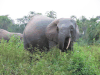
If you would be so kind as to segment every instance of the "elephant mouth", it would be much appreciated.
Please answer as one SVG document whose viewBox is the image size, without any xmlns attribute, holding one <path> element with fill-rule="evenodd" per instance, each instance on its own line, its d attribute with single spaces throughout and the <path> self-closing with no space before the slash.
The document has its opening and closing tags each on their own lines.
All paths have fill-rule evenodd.
<svg viewBox="0 0 100 75">
<path fill-rule="evenodd" d="M 67 37 L 68 38 L 65 38 L 64 46 L 64 50 L 67 50 L 70 46 L 71 38 Z"/>
</svg>

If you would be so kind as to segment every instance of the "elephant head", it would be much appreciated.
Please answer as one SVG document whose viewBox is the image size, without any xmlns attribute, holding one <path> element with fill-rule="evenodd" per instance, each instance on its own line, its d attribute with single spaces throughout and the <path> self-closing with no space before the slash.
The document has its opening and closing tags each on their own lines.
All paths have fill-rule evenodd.
<svg viewBox="0 0 100 75">
<path fill-rule="evenodd" d="M 75 40 L 76 42 L 76 38 L 77 40 L 79 36 L 77 35 L 79 35 L 79 31 L 78 26 L 74 20 L 69 18 L 59 18 L 61 19 L 57 19 L 55 20 L 47 26 L 46 31 L 46 36 L 48 39 L 49 40 L 54 42 L 58 44 L 60 50 L 61 48 L 62 51 L 68 49 L 71 44 L 72 41 L 72 44 Z"/>
</svg>

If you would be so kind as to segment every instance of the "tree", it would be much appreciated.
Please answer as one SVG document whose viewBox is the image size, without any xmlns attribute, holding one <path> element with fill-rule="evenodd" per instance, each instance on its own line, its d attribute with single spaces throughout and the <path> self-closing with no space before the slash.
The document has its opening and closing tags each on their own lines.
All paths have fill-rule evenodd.
<svg viewBox="0 0 100 75">
<path fill-rule="evenodd" d="M 3 29 L 7 30 L 8 28 L 14 24 L 14 21 L 7 16 L 9 15 L 4 15 L 6 16 L 0 16 L 0 28 Z"/>
<path fill-rule="evenodd" d="M 71 17 L 72 19 L 77 20 L 76 16 L 72 15 Z"/>
<path fill-rule="evenodd" d="M 47 17 L 53 18 L 57 18 L 56 12 L 54 11 L 48 11 L 45 13 Z"/>
<path fill-rule="evenodd" d="M 42 13 L 37 13 L 33 11 L 30 11 L 28 15 L 21 18 L 18 18 L 17 21 L 19 25 L 20 27 L 20 25 L 24 25 L 24 27 L 25 27 L 32 17 L 36 15 L 42 15 Z"/>
<path fill-rule="evenodd" d="M 100 16 L 95 17 L 100 20 Z"/>
<path fill-rule="evenodd" d="M 18 24 L 17 24 L 11 28 L 15 28 L 16 33 L 18 31 L 22 33 L 23 33 L 23 31 L 25 27 L 32 17 L 36 15 L 42 15 L 42 13 L 37 13 L 33 11 L 30 11 L 29 14 L 21 18 L 18 18 L 17 20 Z"/>
<path fill-rule="evenodd" d="M 96 18 L 91 18 L 90 21 L 92 22 L 96 22 L 98 20 L 97 16 Z"/>
<path fill-rule="evenodd" d="M 87 19 L 86 18 L 85 16 L 82 16 L 80 20 L 84 23 Z"/>
</svg>

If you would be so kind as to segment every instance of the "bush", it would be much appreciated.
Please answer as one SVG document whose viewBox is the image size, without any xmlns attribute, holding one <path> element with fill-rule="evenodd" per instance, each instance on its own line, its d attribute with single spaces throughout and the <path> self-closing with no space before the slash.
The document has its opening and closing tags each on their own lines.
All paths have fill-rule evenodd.
<svg viewBox="0 0 100 75">
<path fill-rule="evenodd" d="M 100 40 L 100 22 L 98 23 L 96 22 L 97 18 L 90 18 L 92 19 L 88 20 L 87 19 L 84 21 L 78 19 L 77 21 L 76 21 L 79 27 L 80 32 L 81 34 L 84 30 L 84 34 L 82 35 L 81 36 L 82 42 L 81 40 L 79 41 L 83 43 L 84 40 L 85 44 L 87 43 L 88 44 L 93 44 L 94 42 L 93 38 L 94 40 L 95 38 L 95 42 L 99 40 Z M 98 41 L 98 43 L 99 43 L 99 42 Z"/>
<path fill-rule="evenodd" d="M 23 46 L 23 42 L 19 42 L 21 41 L 16 38 L 12 37 L 8 43 L 4 40 L 1 41 L 0 46 L 0 74 L 9 75 L 41 75 L 96 75 L 100 74 L 99 69 L 100 71 L 100 66 L 99 62 L 100 56 L 100 45 L 96 45 L 86 46 L 88 45 L 80 46 L 80 45 L 76 43 L 74 44 L 74 48 L 73 52 L 68 50 L 67 52 L 62 52 L 57 48 L 55 47 L 50 50 L 51 51 L 45 52 L 41 52 L 36 48 L 37 51 L 32 54 L 30 53 L 26 50 L 24 50 Z M 31 57 L 31 61 L 30 59 Z"/>
<path fill-rule="evenodd" d="M 75 50 L 72 57 L 70 59 L 69 63 L 68 70 L 72 72 L 72 75 L 96 75 L 97 73 L 96 69 L 97 67 L 95 61 L 95 59 L 92 55 L 90 51 L 83 50 L 85 49 L 82 47 L 78 47 L 78 44 L 75 44 L 76 47 L 75 48 L 74 46 Z"/>
</svg>

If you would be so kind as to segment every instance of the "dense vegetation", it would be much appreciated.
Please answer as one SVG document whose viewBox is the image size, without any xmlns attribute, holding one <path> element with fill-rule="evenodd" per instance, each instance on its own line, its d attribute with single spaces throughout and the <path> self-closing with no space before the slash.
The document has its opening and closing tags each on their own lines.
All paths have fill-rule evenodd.
<svg viewBox="0 0 100 75">
<path fill-rule="evenodd" d="M 100 56 L 100 21 L 99 23 L 95 22 L 100 18 L 100 16 L 95 17 L 97 18 L 92 18 L 88 19 L 83 16 L 82 17 L 78 19 L 74 16 L 71 16 L 71 18 L 75 19 L 79 27 L 80 33 L 84 33 L 85 34 L 81 34 L 79 39 L 77 43 L 76 41 L 74 44 L 74 50 L 72 51 L 62 52 L 58 49 L 56 47 L 51 49 L 49 52 L 45 52 L 47 51 L 41 53 L 37 48 L 36 51 L 38 52 L 34 52 L 33 55 L 27 51 L 25 49 L 24 51 L 23 41 L 21 41 L 13 36 L 12 37 L 8 43 L 4 40 L 1 41 L 0 46 L 0 75 L 99 75 L 100 73 L 100 62 L 99 64 Z M 24 28 L 32 17 L 33 16 L 37 14 L 42 15 L 41 13 L 36 13 L 31 11 L 27 16 L 25 16 L 22 18 L 17 19 L 18 23 L 19 24 L 15 24 L 13 20 L 6 15 L 7 16 L 0 16 L 0 28 L 3 29 L 13 32 L 18 32 L 23 33 Z M 56 13 L 55 11 L 50 11 L 45 14 L 49 17 L 53 18 L 57 18 Z M 32 61 L 31 59 L 32 57 Z"/>
<path fill-rule="evenodd" d="M 48 52 L 42 52 L 42 53 L 38 51 L 38 49 L 35 50 L 38 52 L 33 53 L 33 55 L 27 51 L 23 49 L 23 42 L 22 42 L 17 39 L 13 37 L 12 37 L 10 41 L 7 43 L 3 39 L 0 45 L 0 74 L 3 75 L 99 75 L 100 73 L 100 61 L 99 63 L 100 57 L 100 45 L 94 45 L 86 46 L 88 45 L 81 46 L 76 43 L 74 45 L 74 51 L 62 52 L 59 49 L 55 48 L 52 49 Z M 32 60 L 30 60 L 30 57 L 32 57 Z"/>
</svg>

